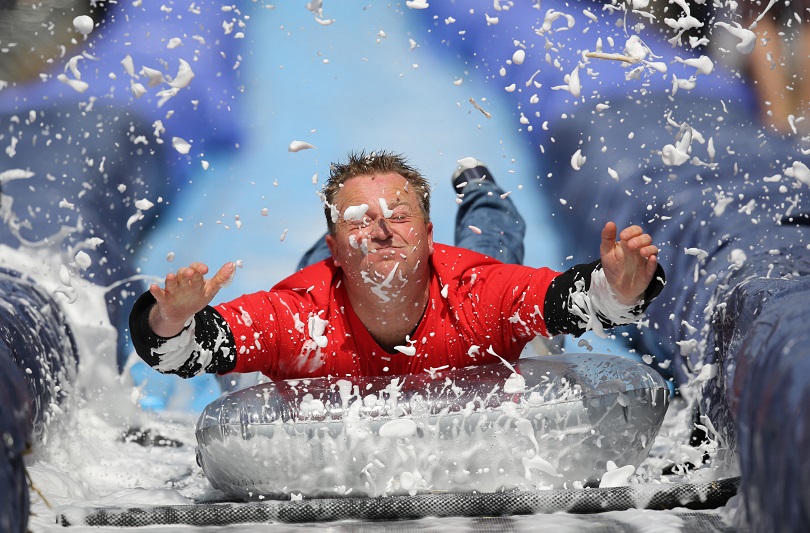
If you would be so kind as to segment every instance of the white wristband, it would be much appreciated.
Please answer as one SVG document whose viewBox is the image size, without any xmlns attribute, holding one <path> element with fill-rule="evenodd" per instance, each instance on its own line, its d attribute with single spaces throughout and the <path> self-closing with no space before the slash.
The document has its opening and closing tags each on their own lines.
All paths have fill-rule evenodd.
<svg viewBox="0 0 810 533">
<path fill-rule="evenodd" d="M 642 313 L 635 311 L 642 300 L 632 305 L 626 305 L 619 302 L 615 293 L 607 281 L 604 272 L 600 267 L 593 271 L 589 289 L 585 292 L 583 279 L 577 282 L 577 290 L 571 293 L 571 306 L 570 311 L 581 318 L 585 322 L 581 325 L 587 331 L 592 331 L 600 337 L 607 337 L 600 316 L 604 320 L 614 324 L 626 324 L 631 323 L 641 317 Z"/>
<path fill-rule="evenodd" d="M 640 313 L 634 311 L 642 301 L 641 297 L 636 303 L 628 305 L 620 303 L 615 293 L 608 282 L 603 269 L 599 268 L 592 273 L 590 287 L 588 292 L 591 302 L 592 308 L 592 312 L 599 313 L 605 319 L 616 324 L 622 324 L 631 322 L 637 319 Z"/>
<path fill-rule="evenodd" d="M 198 375 L 203 373 L 205 368 L 210 363 L 211 353 L 201 349 L 196 341 L 195 332 L 196 322 L 192 316 L 184 329 L 176 336 L 169 339 L 159 347 L 151 349 L 152 354 L 158 358 L 159 363 L 153 367 L 160 372 L 164 373 L 169 372 L 175 372 L 194 357 L 195 351 L 200 353 L 200 359 L 207 355 L 207 361 L 199 361 L 201 365 L 197 372 Z"/>
</svg>

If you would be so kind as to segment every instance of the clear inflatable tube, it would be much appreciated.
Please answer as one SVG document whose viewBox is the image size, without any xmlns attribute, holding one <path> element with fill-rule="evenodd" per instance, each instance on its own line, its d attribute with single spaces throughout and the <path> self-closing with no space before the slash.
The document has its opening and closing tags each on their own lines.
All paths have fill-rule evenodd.
<svg viewBox="0 0 810 533">
<path fill-rule="evenodd" d="M 669 388 L 657 372 L 629 358 L 600 354 L 576 354 L 521 359 L 513 367 L 502 364 L 438 370 L 420 375 L 352 379 L 322 378 L 261 384 L 223 396 L 207 406 L 196 425 L 197 459 L 210 483 L 231 498 L 247 500 L 286 499 L 297 497 L 379 496 L 441 492 L 484 492 L 610 486 L 614 477 L 625 478 L 644 460 L 662 423 L 668 405 Z M 619 468 L 609 471 L 609 461 Z"/>
</svg>

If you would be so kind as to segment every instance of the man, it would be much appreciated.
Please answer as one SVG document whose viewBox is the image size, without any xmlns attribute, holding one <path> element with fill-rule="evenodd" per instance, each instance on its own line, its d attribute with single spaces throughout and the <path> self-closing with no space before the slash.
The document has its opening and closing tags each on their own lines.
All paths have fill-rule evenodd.
<svg viewBox="0 0 810 533">
<path fill-rule="evenodd" d="M 139 355 L 158 371 L 188 377 L 204 372 L 262 372 L 273 379 L 415 373 L 443 365 L 462 366 L 517 359 L 526 344 L 535 337 L 580 332 L 634 322 L 663 287 L 664 278 L 651 237 L 635 225 L 622 230 L 617 243 L 617 227 L 610 221 L 602 228 L 601 259 L 588 265 L 579 265 L 563 273 L 504 263 L 481 254 L 433 242 L 429 213 L 430 191 L 427 181 L 399 155 L 383 152 L 350 154 L 346 164 L 335 164 L 323 192 L 328 231 L 325 241 L 332 256 L 285 279 L 269 291 L 246 295 L 215 307 L 208 306 L 236 272 L 233 262 L 225 264 L 212 278 L 204 279 L 209 267 L 198 262 L 167 275 L 164 288 L 154 285 L 138 299 L 129 318 L 134 345 Z"/>
</svg>

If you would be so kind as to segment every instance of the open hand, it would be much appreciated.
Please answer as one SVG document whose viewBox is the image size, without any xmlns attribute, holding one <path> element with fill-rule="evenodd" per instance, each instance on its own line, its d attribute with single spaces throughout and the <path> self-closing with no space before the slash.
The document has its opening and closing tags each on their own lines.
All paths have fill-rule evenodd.
<svg viewBox="0 0 810 533">
<path fill-rule="evenodd" d="M 202 263 L 196 262 L 185 268 L 180 268 L 176 274 L 170 273 L 166 276 L 164 289 L 155 283 L 150 286 L 149 291 L 157 302 L 150 311 L 149 324 L 155 334 L 162 337 L 173 337 L 181 332 L 185 324 L 191 317 L 210 303 L 221 288 L 227 286 L 234 277 L 236 265 L 231 262 L 224 264 L 214 276 L 209 279 L 203 278 L 209 271 L 208 266 Z"/>
<path fill-rule="evenodd" d="M 656 271 L 658 248 L 652 244 L 652 237 L 643 232 L 642 228 L 636 225 L 623 229 L 619 236 L 620 240 L 617 243 L 617 228 L 614 222 L 608 222 L 602 230 L 600 250 L 601 260 L 606 279 L 617 296 L 618 301 L 625 305 L 632 305 L 637 303 L 650 283 Z"/>
</svg>

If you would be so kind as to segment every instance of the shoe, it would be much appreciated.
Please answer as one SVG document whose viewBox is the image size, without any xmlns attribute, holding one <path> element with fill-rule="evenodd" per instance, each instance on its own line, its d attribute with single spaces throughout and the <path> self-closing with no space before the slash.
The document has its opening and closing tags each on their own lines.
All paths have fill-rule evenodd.
<svg viewBox="0 0 810 533">
<path fill-rule="evenodd" d="M 495 181 L 490 172 L 486 167 L 484 163 L 479 160 L 474 160 L 474 166 L 471 167 L 467 164 L 461 164 L 452 175 L 451 179 L 454 189 L 458 194 L 467 184 L 473 181 L 478 181 L 486 179 L 494 183 Z M 474 158 L 465 158 L 459 162 L 468 163 L 468 159 L 471 162 Z"/>
</svg>

